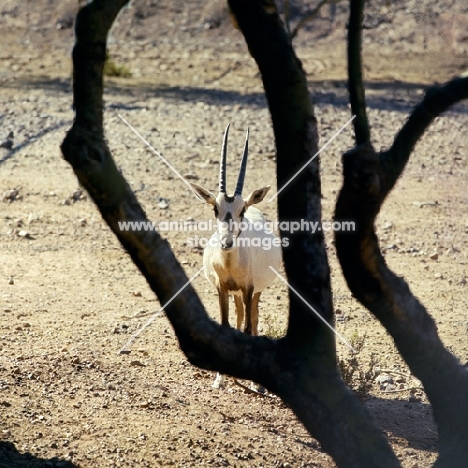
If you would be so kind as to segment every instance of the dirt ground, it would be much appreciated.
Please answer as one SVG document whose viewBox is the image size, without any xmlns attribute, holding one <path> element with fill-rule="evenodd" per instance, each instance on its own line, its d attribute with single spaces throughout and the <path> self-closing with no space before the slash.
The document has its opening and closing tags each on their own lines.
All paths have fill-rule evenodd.
<svg viewBox="0 0 468 468">
<path fill-rule="evenodd" d="M 159 316 L 127 347 L 131 354 L 117 353 L 161 306 L 77 183 L 70 167 L 62 160 L 59 146 L 73 119 L 71 85 L 72 14 L 76 2 L 28 2 L 29 8 L 21 9 L 11 0 L 5 0 L 0 8 L 0 24 L 5 45 L 0 52 L 0 141 L 14 131 L 13 148 L 0 148 L 0 468 L 27 467 L 266 467 L 331 467 L 336 466 L 277 397 L 249 395 L 230 378 L 226 390 L 212 389 L 214 375 L 189 365 L 165 316 Z M 212 190 L 216 189 L 220 143 L 226 122 L 233 121 L 228 167 L 228 188 L 234 186 L 245 127 L 250 126 L 251 146 L 245 193 L 267 183 L 275 187 L 275 154 L 273 134 L 258 72 L 238 31 L 234 30 L 217 2 L 141 1 L 122 13 L 110 36 L 109 52 L 114 61 L 130 71 L 131 77 L 106 79 L 106 134 L 114 156 L 152 221 L 210 220 L 212 210 L 198 202 L 182 183 L 118 117 L 125 117 L 181 174 Z M 404 174 L 384 206 L 377 223 L 382 248 L 392 269 L 404 276 L 435 319 L 444 343 L 463 362 L 467 361 L 468 196 L 466 191 L 468 106 L 462 104 L 436 120 L 417 147 Z M 378 10 L 379 2 L 371 2 L 365 49 L 368 110 L 376 148 L 387 146 L 429 84 L 444 81 L 468 69 L 467 45 L 468 11 L 463 2 L 446 0 L 436 10 L 432 1 L 394 2 L 393 10 Z M 358 360 L 365 371 L 373 354 L 378 376 L 364 400 L 406 468 L 424 468 L 432 465 L 437 455 L 437 433 L 426 396 L 378 322 L 354 300 L 345 285 L 335 255 L 332 233 L 326 232 L 336 307 L 336 329 L 349 340 L 365 341 Z M 297 37 L 297 49 L 308 75 L 323 145 L 350 118 L 345 76 L 345 6 L 340 4 L 335 21 L 326 12 Z M 324 220 L 331 220 L 336 196 L 341 183 L 341 154 L 354 144 L 349 126 L 322 153 Z M 260 313 L 260 333 L 278 337 L 286 327 L 288 290 L 279 280 L 263 294 Z M 164 231 L 189 277 L 202 266 L 202 249 L 193 247 L 194 237 L 207 232 Z M 212 318 L 219 319 L 216 292 L 202 275 L 192 282 Z M 275 204 L 265 202 L 259 207 L 274 221 Z M 338 341 L 339 358 L 348 359 L 347 348 Z M 371 21 L 381 16 L 386 20 L 376 26 Z"/>
</svg>

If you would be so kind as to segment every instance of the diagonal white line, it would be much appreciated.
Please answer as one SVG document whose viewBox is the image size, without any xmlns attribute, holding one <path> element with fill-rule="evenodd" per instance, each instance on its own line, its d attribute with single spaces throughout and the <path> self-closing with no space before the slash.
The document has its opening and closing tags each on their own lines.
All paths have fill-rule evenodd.
<svg viewBox="0 0 468 468">
<path fill-rule="evenodd" d="M 317 151 L 310 160 L 305 163 L 286 183 L 267 201 L 270 202 L 276 198 L 299 174 L 327 147 L 354 119 L 357 115 L 353 115 L 335 134 L 335 135 L 330 138 L 330 140 Z"/>
<path fill-rule="evenodd" d="M 290 288 L 304 303 L 308 308 L 312 310 L 317 317 L 343 341 L 345 345 L 349 347 L 354 354 L 356 351 L 340 333 L 332 326 L 318 313 L 316 309 L 309 304 L 299 293 L 296 289 L 292 287 L 284 277 L 280 274 L 271 266 L 268 267 Z"/>
<path fill-rule="evenodd" d="M 204 270 L 204 266 L 203 266 L 167 301 L 146 323 L 143 327 L 138 330 L 127 342 L 118 352 L 118 354 L 124 354 L 125 349 L 150 325 L 156 318 L 163 315 L 163 311 L 182 291 Z"/>
<path fill-rule="evenodd" d="M 191 185 L 172 165 L 152 146 L 133 126 L 120 114 L 118 114 L 118 117 L 138 136 L 150 149 L 153 153 L 157 156 L 177 175 L 191 190 L 197 198 L 206 203 L 206 201 L 202 198 L 192 189 Z"/>
</svg>

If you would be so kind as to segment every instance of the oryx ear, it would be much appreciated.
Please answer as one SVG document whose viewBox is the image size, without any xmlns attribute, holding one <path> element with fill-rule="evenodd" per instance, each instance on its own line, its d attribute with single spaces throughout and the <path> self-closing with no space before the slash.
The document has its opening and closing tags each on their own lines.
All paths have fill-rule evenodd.
<svg viewBox="0 0 468 468">
<path fill-rule="evenodd" d="M 216 206 L 216 199 L 214 195 L 210 192 L 204 188 L 194 183 L 190 183 L 192 190 L 198 199 L 199 199 L 204 202 L 213 206 Z"/>
<path fill-rule="evenodd" d="M 271 186 L 266 186 L 262 188 L 255 190 L 249 195 L 245 201 L 246 205 L 246 207 L 259 203 L 263 200 L 269 190 L 270 190 Z"/>
</svg>

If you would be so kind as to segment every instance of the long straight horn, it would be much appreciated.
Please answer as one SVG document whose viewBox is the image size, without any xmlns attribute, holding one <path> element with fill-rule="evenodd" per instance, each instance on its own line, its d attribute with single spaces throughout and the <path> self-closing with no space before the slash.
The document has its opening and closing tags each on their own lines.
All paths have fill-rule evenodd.
<svg viewBox="0 0 468 468">
<path fill-rule="evenodd" d="M 235 196 L 241 195 L 242 193 L 244 182 L 247 164 L 248 154 L 249 129 L 247 129 L 245 144 L 240 168 L 235 192 Z"/>
<path fill-rule="evenodd" d="M 225 195 L 226 191 L 226 161 L 227 149 L 228 135 L 230 126 L 230 122 L 226 128 L 224 135 L 222 148 L 220 164 L 219 187 L 219 192 Z"/>
</svg>

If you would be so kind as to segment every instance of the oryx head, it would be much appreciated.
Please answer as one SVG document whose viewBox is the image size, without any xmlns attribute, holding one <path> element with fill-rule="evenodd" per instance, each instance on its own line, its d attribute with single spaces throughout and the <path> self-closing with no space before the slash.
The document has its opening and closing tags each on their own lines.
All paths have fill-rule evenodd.
<svg viewBox="0 0 468 468">
<path fill-rule="evenodd" d="M 268 191 L 271 187 L 267 186 L 253 191 L 245 200 L 242 196 L 242 193 L 247 165 L 249 132 L 247 129 L 246 139 L 237 182 L 236 188 L 233 196 L 229 196 L 226 191 L 226 162 L 228 135 L 230 125 L 229 123 L 225 130 L 221 154 L 219 182 L 219 193 L 216 198 L 211 192 L 196 184 L 190 184 L 196 195 L 209 204 L 213 206 L 216 219 L 218 220 L 218 226 L 217 230 L 221 248 L 227 250 L 232 248 L 236 239 L 239 235 L 242 227 L 241 223 L 244 219 L 244 215 L 249 206 L 256 204 L 262 201 Z"/>
</svg>

